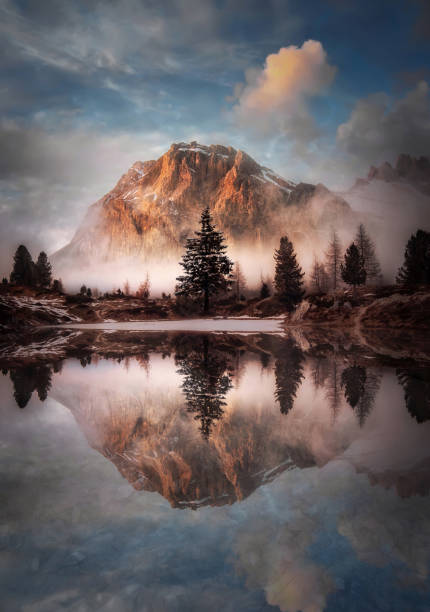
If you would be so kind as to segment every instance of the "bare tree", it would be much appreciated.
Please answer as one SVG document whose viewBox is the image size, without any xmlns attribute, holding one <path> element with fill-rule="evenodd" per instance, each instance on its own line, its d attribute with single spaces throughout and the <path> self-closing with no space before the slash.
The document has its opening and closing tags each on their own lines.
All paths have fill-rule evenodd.
<svg viewBox="0 0 430 612">
<path fill-rule="evenodd" d="M 341 278 L 340 273 L 340 266 L 342 258 L 342 247 L 337 232 L 333 229 L 332 235 L 326 254 L 326 268 L 328 275 L 331 289 L 335 291 L 339 286 Z"/>
<path fill-rule="evenodd" d="M 136 297 L 140 298 L 141 299 L 146 300 L 149 298 L 150 294 L 150 280 L 149 273 L 147 273 L 146 276 L 145 281 L 139 285 L 138 289 L 136 292 Z"/>
<path fill-rule="evenodd" d="M 314 259 L 313 265 L 311 273 L 311 283 L 312 289 L 319 293 L 324 293 L 328 291 L 329 287 L 329 278 L 324 265 L 315 258 Z"/>
<path fill-rule="evenodd" d="M 246 280 L 239 262 L 235 262 L 232 274 L 232 288 L 235 296 L 237 300 L 239 300 L 247 286 Z"/>
<path fill-rule="evenodd" d="M 129 296 L 130 294 L 130 287 L 128 279 L 126 279 L 126 280 L 123 287 L 123 291 L 124 295 Z"/>
</svg>

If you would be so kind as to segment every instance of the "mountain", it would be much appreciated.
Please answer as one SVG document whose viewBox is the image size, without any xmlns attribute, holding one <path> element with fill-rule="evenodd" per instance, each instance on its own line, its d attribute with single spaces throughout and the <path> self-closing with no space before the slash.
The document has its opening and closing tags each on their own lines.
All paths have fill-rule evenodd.
<svg viewBox="0 0 430 612">
<path fill-rule="evenodd" d="M 310 238 L 334 222 L 350 218 L 351 211 L 347 203 L 322 185 L 298 184 L 281 177 L 269 169 L 260 165 L 243 151 L 220 145 L 205 146 L 193 142 L 174 144 L 157 160 L 137 161 L 120 179 L 112 190 L 90 207 L 86 216 L 71 242 L 53 256 L 54 266 L 77 264 L 81 265 L 96 260 L 113 261 L 123 257 L 154 258 L 171 254 L 177 259 L 187 237 L 197 228 L 202 209 L 209 204 L 217 228 L 224 232 L 229 245 L 248 244 L 272 244 L 285 232 L 297 240 Z"/>
<path fill-rule="evenodd" d="M 386 280 L 392 280 L 403 262 L 405 245 L 410 236 L 419 228 L 430 231 L 430 160 L 424 157 L 416 158 L 401 153 L 394 166 L 386 162 L 378 167 L 371 166 L 366 178 L 359 178 L 348 191 L 338 193 L 361 217 L 374 239 L 377 252 Z"/>
<path fill-rule="evenodd" d="M 379 180 L 387 182 L 408 183 L 423 193 L 430 195 L 430 160 L 425 157 L 415 158 L 406 154 L 400 154 L 394 167 L 390 163 L 385 162 L 378 167 L 372 166 L 369 171 L 367 181 Z"/>
</svg>

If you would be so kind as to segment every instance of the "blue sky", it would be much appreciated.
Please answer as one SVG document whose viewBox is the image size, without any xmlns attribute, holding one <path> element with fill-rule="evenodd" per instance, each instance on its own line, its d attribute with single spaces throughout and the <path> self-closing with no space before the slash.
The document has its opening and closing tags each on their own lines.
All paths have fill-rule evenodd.
<svg viewBox="0 0 430 612">
<path fill-rule="evenodd" d="M 182 0 L 178 1 L 112 0 L 107 2 L 46 0 L 0 0 L 1 134 L 0 194 L 2 225 L 22 235 L 32 220 L 33 228 L 50 221 L 43 248 L 53 249 L 68 240 L 87 206 L 113 186 L 119 177 L 134 161 L 159 157 L 172 142 L 197 140 L 206 144 L 221 143 L 244 149 L 258 160 L 291 179 L 323 182 L 332 188 L 348 186 L 372 164 L 394 160 L 400 152 L 421 155 L 429 154 L 430 118 L 428 83 L 430 79 L 430 9 L 427 0 L 384 0 L 361 2 L 354 0 L 301 1 L 297 0 Z"/>
</svg>

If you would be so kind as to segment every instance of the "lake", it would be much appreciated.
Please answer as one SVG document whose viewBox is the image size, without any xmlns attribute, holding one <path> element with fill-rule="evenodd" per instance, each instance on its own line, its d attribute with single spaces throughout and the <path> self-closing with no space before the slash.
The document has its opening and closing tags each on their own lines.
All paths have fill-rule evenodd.
<svg viewBox="0 0 430 612">
<path fill-rule="evenodd" d="M 185 332 L 178 329 L 153 333 L 112 329 L 46 331 L 2 351 L 0 461 L 1 481 L 0 570 L 2 611 L 208 611 L 365 612 L 429 612 L 430 606 L 430 361 L 332 338 L 327 330 L 313 340 L 303 334 L 264 333 L 243 323 L 242 333 Z"/>
</svg>

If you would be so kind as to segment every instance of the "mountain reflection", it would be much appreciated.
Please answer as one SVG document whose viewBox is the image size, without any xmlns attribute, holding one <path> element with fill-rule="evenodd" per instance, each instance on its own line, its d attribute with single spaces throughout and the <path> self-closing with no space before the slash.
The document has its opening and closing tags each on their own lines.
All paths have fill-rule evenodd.
<svg viewBox="0 0 430 612">
<path fill-rule="evenodd" d="M 42 402 L 49 396 L 69 409 L 90 445 L 115 465 L 136 490 L 157 491 L 176 508 L 197 508 L 201 506 L 230 504 L 242 500 L 286 470 L 324 464 L 354 447 L 353 443 L 372 434 L 384 407 L 394 394 L 411 428 L 429 419 L 430 369 L 422 365 L 397 368 L 383 387 L 384 376 L 377 360 L 370 365 L 357 351 L 348 352 L 328 343 L 313 347 L 294 339 L 260 334 L 245 336 L 229 334 L 174 334 L 128 336 L 120 341 L 113 339 L 107 351 L 88 351 L 89 341 L 83 351 L 73 349 L 72 357 L 45 362 L 40 358 L 33 364 L 30 356 L 10 363 L 2 361 L 3 373 L 9 374 L 16 404 L 21 408 L 28 406 L 34 391 Z M 351 459 L 356 470 L 367 474 L 372 483 L 394 488 L 403 496 L 428 490 L 430 478 L 426 457 L 420 468 L 420 477 L 376 464 L 376 458 L 384 454 L 384 449 L 377 448 Z M 376 418 L 368 419 L 379 400 Z M 415 456 L 411 466 L 419 461 Z"/>
</svg>

